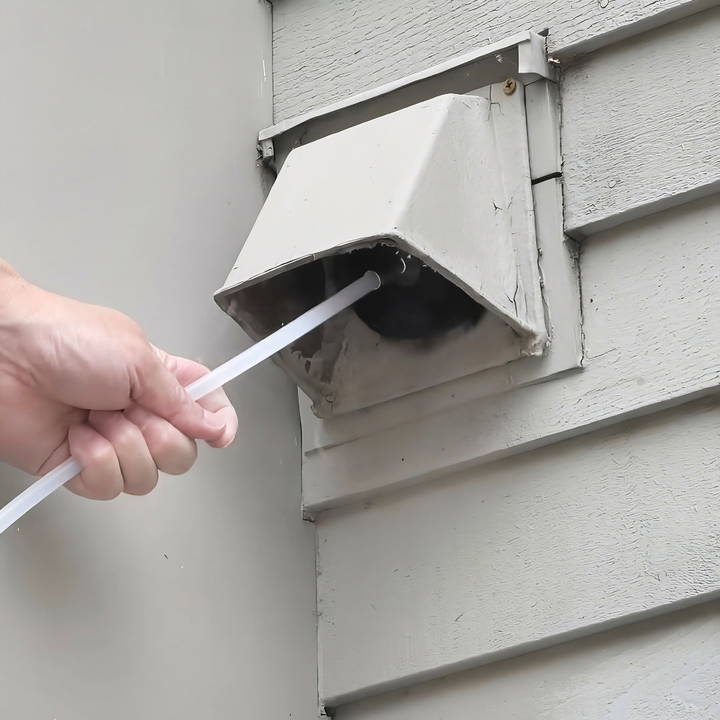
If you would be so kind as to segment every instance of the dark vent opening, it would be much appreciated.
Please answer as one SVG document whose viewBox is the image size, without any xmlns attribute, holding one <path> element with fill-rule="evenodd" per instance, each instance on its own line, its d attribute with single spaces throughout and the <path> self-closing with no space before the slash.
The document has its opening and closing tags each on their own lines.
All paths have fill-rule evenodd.
<svg viewBox="0 0 720 720">
<path fill-rule="evenodd" d="M 432 340 L 458 328 L 471 327 L 483 316 L 485 309 L 462 290 L 417 258 L 401 251 L 392 245 L 379 244 L 330 256 L 287 271 L 242 290 L 231 301 L 233 314 L 253 317 L 253 329 L 259 338 L 267 335 L 355 280 L 368 270 L 377 271 L 384 279 L 383 286 L 355 304 L 352 309 L 366 325 L 383 337 L 396 340 Z M 309 358 L 320 348 L 322 327 L 294 343 L 293 347 Z"/>
<path fill-rule="evenodd" d="M 377 271 L 384 280 L 382 287 L 356 303 L 354 309 L 361 320 L 383 337 L 401 340 L 434 339 L 454 329 L 473 326 L 484 313 L 484 308 L 462 290 L 417 258 L 388 245 L 377 245 L 369 248 L 363 248 L 328 258 L 326 262 L 338 287 L 342 287 L 369 270 Z"/>
</svg>

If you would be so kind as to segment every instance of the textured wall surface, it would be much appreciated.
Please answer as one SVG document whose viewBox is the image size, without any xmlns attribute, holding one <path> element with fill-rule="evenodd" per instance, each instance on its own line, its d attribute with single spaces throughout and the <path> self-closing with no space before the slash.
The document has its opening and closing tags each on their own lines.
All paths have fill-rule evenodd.
<svg viewBox="0 0 720 720">
<path fill-rule="evenodd" d="M 224 278 L 263 198 L 253 147 L 256 130 L 270 120 L 270 18 L 265 3 L 197 0 L 98 3 L 82 0 L 61 3 L 15 0 L 3 3 L 0 26 L 0 79 L 4 107 L 0 117 L 0 233 L 3 256 L 37 284 L 86 300 L 115 306 L 140 320 L 156 344 L 214 365 L 246 344 L 236 325 L 215 308 L 211 294 Z M 122 497 L 110 503 L 91 503 L 61 491 L 0 538 L 0 610 L 3 620 L 1 717 L 16 720 L 218 719 L 237 717 L 316 718 L 313 532 L 299 518 L 298 429 L 294 389 L 273 366 L 258 369 L 230 389 L 241 418 L 240 438 L 232 448 L 221 452 L 202 451 L 195 469 L 185 477 L 163 478 L 156 492 L 145 498 Z M 29 481 L 26 476 L 1 468 L 0 501 L 6 502 Z"/>
<path fill-rule="evenodd" d="M 717 647 L 720 642 L 720 604 L 717 602 L 593 637 L 419 686 L 405 691 L 381 696 L 339 712 L 337 720 L 451 720 L 458 717 L 487 717 L 517 720 L 536 718 L 543 720 L 605 720 L 650 719 L 714 720 L 717 716 L 720 664 Z"/>
<path fill-rule="evenodd" d="M 720 527 L 720 459 L 715 449 L 720 426 L 720 407 L 706 401 L 537 451 L 373 501 L 368 506 L 325 512 L 320 519 L 319 601 L 323 694 L 329 701 L 371 691 L 488 662 L 630 621 L 634 616 L 720 593 L 720 556 L 717 533 Z"/>
<path fill-rule="evenodd" d="M 391 3 L 380 0 L 275 0 L 273 6 L 275 121 L 281 120 L 426 68 L 468 50 L 497 41 L 523 30 L 549 30 L 549 48 L 551 52 L 567 55 L 592 48 L 714 4 L 705 0 L 491 0 L 401 0 Z"/>
<path fill-rule="evenodd" d="M 566 229 L 574 235 L 581 235 L 687 200 L 690 196 L 720 191 L 720 14 L 720 8 L 699 14 L 597 52 L 569 67 L 562 81 L 564 175 L 566 190 Z"/>
</svg>

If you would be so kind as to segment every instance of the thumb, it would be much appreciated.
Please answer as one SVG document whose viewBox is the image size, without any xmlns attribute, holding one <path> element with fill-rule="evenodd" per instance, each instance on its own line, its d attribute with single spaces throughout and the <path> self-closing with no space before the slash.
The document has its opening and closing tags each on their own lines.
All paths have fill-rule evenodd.
<svg viewBox="0 0 720 720">
<path fill-rule="evenodd" d="M 184 387 L 179 383 L 173 371 L 176 362 L 174 358 L 153 346 L 147 345 L 147 352 L 141 354 L 136 363 L 133 385 L 131 391 L 131 399 L 140 406 L 167 420 L 188 437 L 212 442 L 218 440 L 225 430 L 225 423 L 220 419 L 191 399 Z"/>
</svg>

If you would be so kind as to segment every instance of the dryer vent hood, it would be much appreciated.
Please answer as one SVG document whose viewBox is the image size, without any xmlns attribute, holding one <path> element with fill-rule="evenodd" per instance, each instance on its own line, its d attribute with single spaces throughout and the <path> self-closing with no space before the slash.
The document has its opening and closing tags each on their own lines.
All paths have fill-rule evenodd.
<svg viewBox="0 0 720 720">
<path fill-rule="evenodd" d="M 265 336 L 361 275 L 367 269 L 379 269 L 400 257 L 415 268 L 404 285 L 383 288 L 279 353 L 276 360 L 312 400 L 315 413 L 323 417 L 355 410 L 525 356 L 542 354 L 546 335 L 537 259 L 524 120 L 493 112 L 487 99 L 468 95 L 444 95 L 338 132 L 291 151 L 223 287 L 216 293 L 216 301 L 254 340 Z"/>
</svg>

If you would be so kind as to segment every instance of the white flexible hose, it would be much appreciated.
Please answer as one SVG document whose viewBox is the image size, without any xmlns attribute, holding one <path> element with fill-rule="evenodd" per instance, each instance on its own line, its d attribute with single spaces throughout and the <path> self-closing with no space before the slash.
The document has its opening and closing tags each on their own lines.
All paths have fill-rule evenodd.
<svg viewBox="0 0 720 720">
<path fill-rule="evenodd" d="M 382 281 L 376 272 L 368 271 L 362 277 L 278 330 L 187 386 L 187 392 L 196 401 L 265 360 L 366 295 L 380 287 Z M 0 534 L 21 517 L 53 492 L 82 471 L 82 465 L 71 457 L 39 479 L 0 510 Z"/>
</svg>

